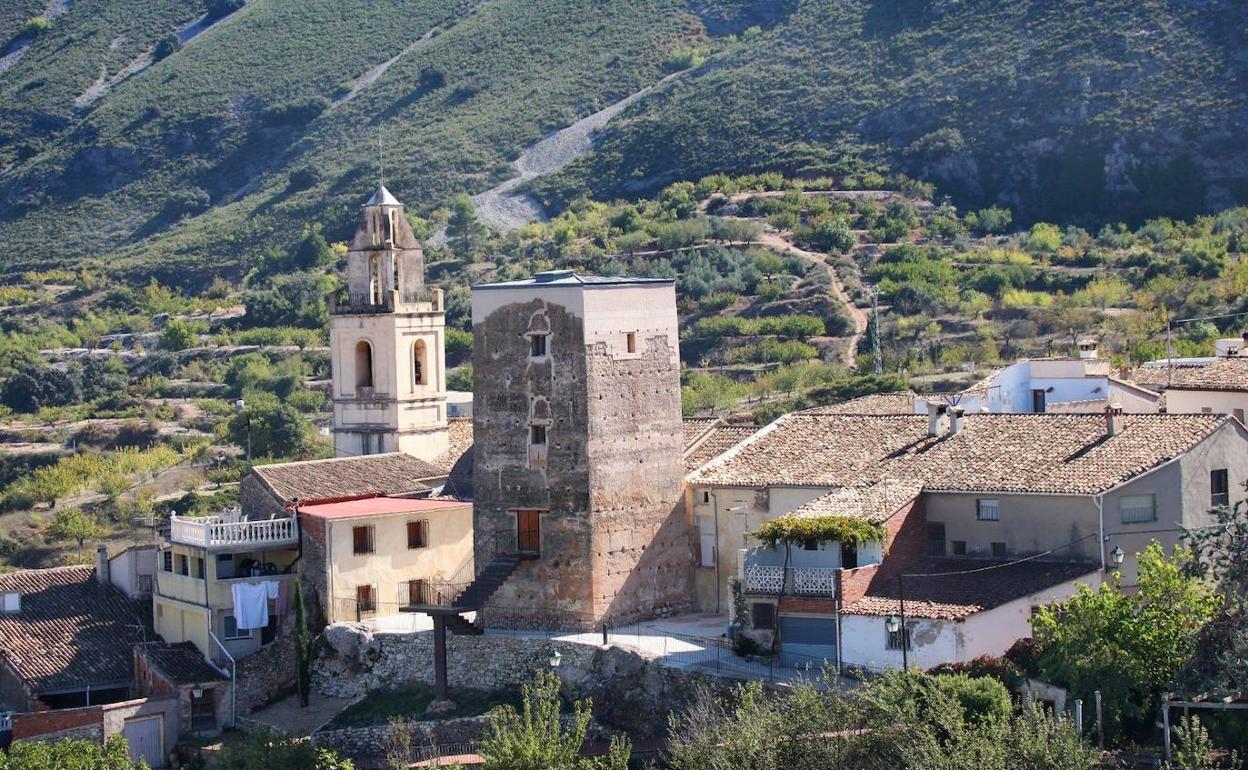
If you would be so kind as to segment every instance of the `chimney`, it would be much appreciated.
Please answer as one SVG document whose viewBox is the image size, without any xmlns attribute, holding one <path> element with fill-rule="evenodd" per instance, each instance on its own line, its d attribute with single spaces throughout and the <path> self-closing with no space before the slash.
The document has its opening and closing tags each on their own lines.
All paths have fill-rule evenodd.
<svg viewBox="0 0 1248 770">
<path fill-rule="evenodd" d="M 1096 340 L 1091 338 L 1083 338 L 1078 342 L 1079 354 L 1080 358 L 1084 360 L 1093 360 L 1098 359 L 1099 355 L 1098 350 L 1098 344 Z"/>
<path fill-rule="evenodd" d="M 956 436 L 963 429 L 965 420 L 965 411 L 963 407 L 959 406 L 955 406 L 952 411 L 948 432 L 949 436 Z"/>
<path fill-rule="evenodd" d="M 1117 436 L 1124 428 L 1123 408 L 1119 402 L 1112 402 L 1107 407 L 1105 413 L 1106 417 L 1107 433 L 1109 437 Z"/>
<path fill-rule="evenodd" d="M 930 400 L 926 402 L 927 406 L 927 412 L 929 419 L 929 428 L 928 433 L 929 437 L 938 437 L 944 432 L 942 428 L 942 423 L 947 420 L 947 416 L 948 406 L 941 402 Z"/>
<path fill-rule="evenodd" d="M 106 546 L 103 543 L 97 546 L 95 571 L 97 582 L 101 585 L 108 586 L 111 581 L 109 560 Z"/>
</svg>

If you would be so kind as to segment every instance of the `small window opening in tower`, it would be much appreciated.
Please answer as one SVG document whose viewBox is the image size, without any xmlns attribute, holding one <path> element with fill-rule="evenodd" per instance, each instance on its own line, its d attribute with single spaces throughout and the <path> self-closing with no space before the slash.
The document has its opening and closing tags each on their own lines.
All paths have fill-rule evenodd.
<svg viewBox="0 0 1248 770">
<path fill-rule="evenodd" d="M 547 353 L 547 335 L 543 334 L 532 334 L 530 337 L 530 357 L 544 357 Z"/>
<path fill-rule="evenodd" d="M 374 387 L 373 364 L 373 351 L 370 343 L 365 340 L 359 340 L 355 347 L 355 371 L 357 388 L 370 388 Z"/>
<path fill-rule="evenodd" d="M 425 377 L 427 369 L 425 361 L 426 353 L 426 347 L 423 340 L 419 340 L 414 343 L 413 352 L 413 381 L 414 385 L 421 385 L 426 384 Z"/>
<path fill-rule="evenodd" d="M 541 425 L 532 425 L 530 428 L 530 444 L 534 446 L 545 446 L 547 443 L 547 430 L 545 426 Z"/>
<path fill-rule="evenodd" d="M 378 257 L 375 255 L 370 257 L 369 268 L 370 277 L 369 288 L 369 298 L 370 304 L 377 305 L 381 304 L 381 275 L 379 261 Z"/>
<path fill-rule="evenodd" d="M 626 333 L 626 344 L 628 353 L 636 353 L 636 334 L 632 332 Z"/>
</svg>

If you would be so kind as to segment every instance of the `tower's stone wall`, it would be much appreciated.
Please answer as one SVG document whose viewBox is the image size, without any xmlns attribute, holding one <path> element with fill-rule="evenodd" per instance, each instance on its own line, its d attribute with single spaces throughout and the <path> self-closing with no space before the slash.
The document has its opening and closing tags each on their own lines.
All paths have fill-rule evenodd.
<svg viewBox="0 0 1248 770">
<path fill-rule="evenodd" d="M 497 536 L 514 550 L 518 509 L 541 510 L 541 558 L 523 563 L 490 602 L 512 610 L 514 623 L 556 622 L 564 626 L 589 626 L 668 614 L 689 608 L 692 595 L 692 550 L 681 495 L 683 475 L 679 370 L 673 288 L 669 286 L 571 289 L 564 286 L 482 291 L 474 295 L 474 528 L 478 546 Z M 546 448 L 535 452 L 531 432 L 535 424 L 546 425 Z M 547 332 L 546 356 L 534 356 L 533 334 Z M 486 623 L 503 615 L 499 609 L 485 612 Z"/>
</svg>

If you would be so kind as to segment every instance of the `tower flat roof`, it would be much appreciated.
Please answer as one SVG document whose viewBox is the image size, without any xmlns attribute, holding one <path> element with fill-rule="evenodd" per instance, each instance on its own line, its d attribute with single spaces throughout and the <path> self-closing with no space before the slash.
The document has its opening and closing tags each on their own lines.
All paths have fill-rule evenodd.
<svg viewBox="0 0 1248 770">
<path fill-rule="evenodd" d="M 649 277 L 619 276 L 600 276 L 579 274 L 571 270 L 553 270 L 536 273 L 532 278 L 510 281 L 474 285 L 473 290 L 509 289 L 542 286 L 577 287 L 652 285 L 674 284 L 674 279 Z"/>
</svg>

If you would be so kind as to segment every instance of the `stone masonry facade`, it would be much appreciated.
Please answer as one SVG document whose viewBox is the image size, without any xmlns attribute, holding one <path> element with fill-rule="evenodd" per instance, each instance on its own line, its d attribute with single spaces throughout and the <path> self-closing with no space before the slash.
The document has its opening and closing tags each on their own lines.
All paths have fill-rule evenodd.
<svg viewBox="0 0 1248 770">
<path fill-rule="evenodd" d="M 688 610 L 692 589 L 692 545 L 680 497 L 683 476 L 679 373 L 674 341 L 660 335 L 635 341 L 640 355 L 616 357 L 602 344 L 586 344 L 584 320 L 560 305 L 537 298 L 505 305 L 474 324 L 475 412 L 474 436 L 478 451 L 474 472 L 474 530 L 478 548 L 492 537 L 513 548 L 519 509 L 540 511 L 541 558 L 524 562 L 491 601 L 515 614 L 514 623 L 546 622 L 565 627 L 593 627 Z M 547 335 L 545 356 L 531 356 L 531 337 L 536 333 Z M 530 433 L 535 425 L 545 429 L 546 445 L 533 447 Z M 486 624 L 505 624 L 500 609 L 485 612 Z"/>
</svg>

